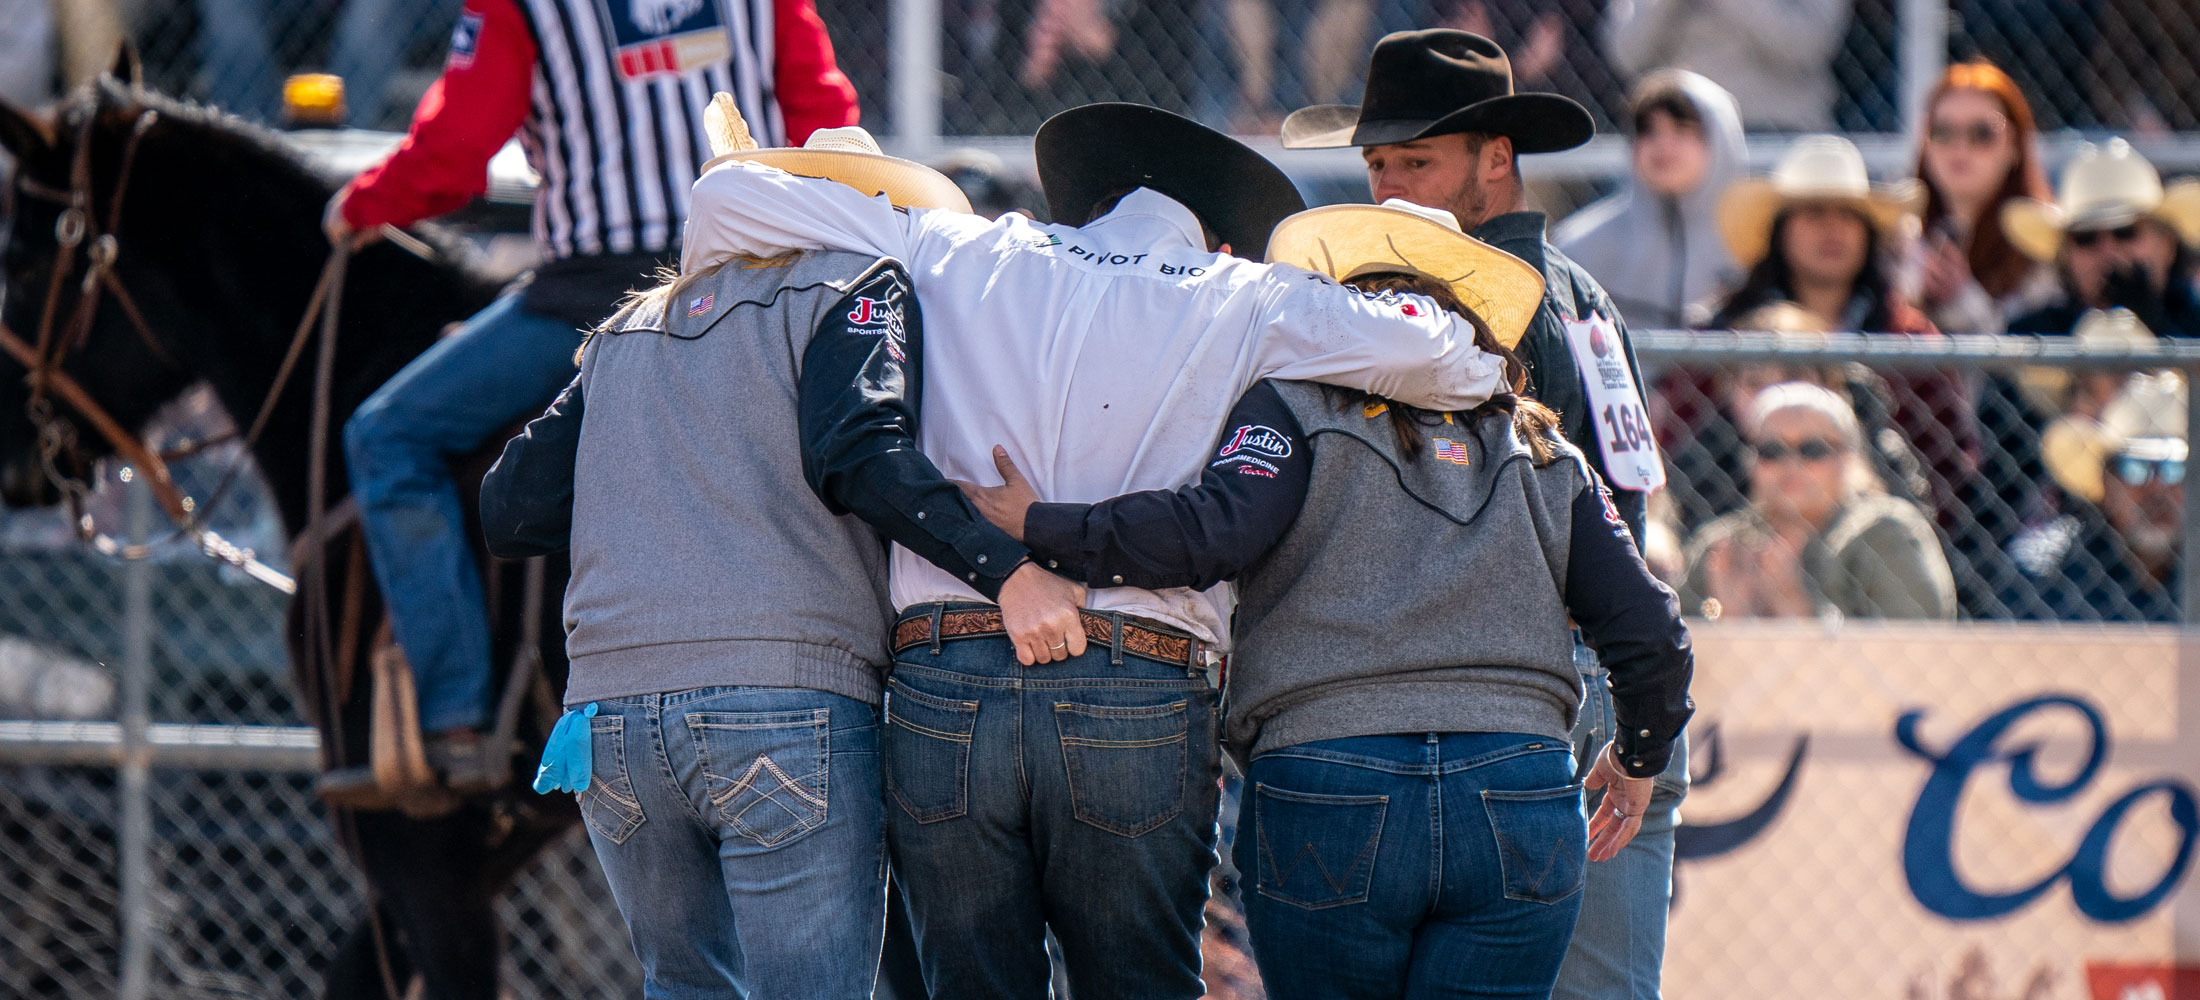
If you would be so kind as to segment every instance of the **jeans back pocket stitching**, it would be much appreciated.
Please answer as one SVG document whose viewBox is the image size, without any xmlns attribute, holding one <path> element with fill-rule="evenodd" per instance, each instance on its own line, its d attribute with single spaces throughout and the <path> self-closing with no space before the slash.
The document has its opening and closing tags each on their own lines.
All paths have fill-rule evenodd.
<svg viewBox="0 0 2200 1000">
<path fill-rule="evenodd" d="M 1270 801 L 1361 806 L 1376 805 L 1374 828 L 1365 844 L 1344 871 L 1347 880 L 1365 863 L 1369 865 L 1368 884 L 1355 894 L 1342 896 L 1346 887 L 1330 876 L 1327 866 L 1309 843 L 1303 853 L 1310 854 L 1323 879 L 1340 898 L 1318 902 L 1293 899 L 1270 889 L 1279 889 L 1289 875 L 1280 873 L 1269 838 L 1269 824 L 1259 823 L 1259 850 L 1270 879 L 1270 885 L 1260 885 L 1256 878 L 1256 890 L 1262 895 L 1293 906 L 1310 910 L 1362 903 L 1368 899 L 1372 890 L 1372 857 L 1379 849 L 1383 830 L 1387 823 L 1388 795 L 1330 797 L 1355 801 L 1319 801 L 1308 793 L 1295 793 L 1256 783 L 1255 810 L 1258 817 L 1263 792 Z M 1291 873 L 1297 873 L 1297 854 L 1293 854 Z"/>
<path fill-rule="evenodd" d="M 921 825 L 955 819 L 968 814 L 968 776 L 979 703 L 942 698 L 919 691 L 890 676 L 879 749 L 886 791 L 904 813 Z M 955 762 L 955 792 L 948 804 L 932 809 L 919 809 L 904 792 L 903 782 L 897 779 L 891 747 L 894 739 L 892 729 L 897 726 L 912 734 L 952 745 Z M 935 711 L 955 714 L 965 731 L 959 734 L 935 729 L 915 722 L 896 710 L 897 699 Z"/>
<path fill-rule="evenodd" d="M 1166 705 L 1129 707 L 1091 706 L 1066 702 L 1054 702 L 1058 739 L 1071 795 L 1072 815 L 1078 821 L 1108 833 L 1133 839 L 1157 830 L 1181 816 L 1190 763 L 1188 748 L 1190 722 L 1187 699 Z M 1170 806 L 1134 823 L 1125 823 L 1101 816 L 1079 791 L 1092 785 L 1072 748 L 1111 750 L 1116 749 L 1152 749 L 1173 745 L 1180 746 Z M 1173 715 L 1182 719 L 1182 727 L 1170 736 L 1148 740 L 1114 741 L 1069 736 L 1064 725 L 1064 717 L 1095 719 L 1167 719 Z"/>
<path fill-rule="evenodd" d="M 1489 802 L 1530 803 L 1552 801 L 1568 797 L 1576 797 L 1573 814 L 1579 816 L 1578 798 L 1583 787 L 1576 783 L 1559 789 L 1529 790 L 1482 789 L 1480 793 L 1498 852 L 1500 877 L 1506 899 L 1548 905 L 1560 904 L 1585 889 L 1587 876 L 1586 837 L 1584 832 L 1584 853 L 1571 887 L 1565 892 L 1543 898 L 1515 892 L 1507 871 L 1506 859 L 1513 853 L 1510 846 L 1514 839 L 1508 838 L 1495 812 L 1489 808 Z M 1539 888 L 1556 869 L 1561 859 L 1555 849 L 1547 864 L 1532 884 Z M 1561 843 L 1553 845 L 1561 849 L 1566 845 Z"/>
<path fill-rule="evenodd" d="M 594 754 L 594 741 L 600 735 L 612 738 L 612 764 L 617 778 L 606 777 L 604 781 L 591 780 L 589 788 L 575 795 L 585 820 L 596 812 L 590 806 L 591 799 L 608 802 L 610 812 L 620 821 L 616 831 L 596 831 L 616 845 L 623 843 L 647 820 L 632 786 L 632 779 L 626 763 L 623 717 L 613 716 L 608 718 L 590 720 L 590 754 Z M 623 795 L 614 790 L 617 784 L 626 784 L 627 792 Z"/>
</svg>

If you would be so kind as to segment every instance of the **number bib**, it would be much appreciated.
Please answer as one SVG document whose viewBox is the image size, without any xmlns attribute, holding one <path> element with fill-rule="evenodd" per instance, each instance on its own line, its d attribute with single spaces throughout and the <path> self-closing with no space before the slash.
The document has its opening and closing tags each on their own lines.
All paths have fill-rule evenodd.
<svg viewBox="0 0 2200 1000">
<path fill-rule="evenodd" d="M 1598 430 L 1605 474 L 1614 488 L 1647 493 L 1664 486 L 1665 475 L 1643 401 L 1617 331 L 1606 317 L 1593 315 L 1586 321 L 1565 321 L 1569 346 L 1583 376 L 1589 406 Z"/>
</svg>

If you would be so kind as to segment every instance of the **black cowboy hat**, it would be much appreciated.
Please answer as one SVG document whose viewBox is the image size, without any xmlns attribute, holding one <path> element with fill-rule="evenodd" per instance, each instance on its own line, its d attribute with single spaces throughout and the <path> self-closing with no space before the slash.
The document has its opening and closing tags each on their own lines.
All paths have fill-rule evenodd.
<svg viewBox="0 0 2200 1000">
<path fill-rule="evenodd" d="M 1491 133 L 1510 137 L 1516 153 L 1552 152 L 1580 146 L 1595 134 L 1590 113 L 1571 98 L 1549 93 L 1515 94 L 1508 56 L 1495 42 L 1476 34 L 1449 28 L 1392 33 L 1379 40 L 1371 57 L 1362 106 L 1324 105 L 1301 109 L 1288 116 L 1280 130 L 1285 148 L 1321 148 L 1382 145 L 1456 133 Z"/>
<path fill-rule="evenodd" d="M 1189 119 L 1152 107 L 1127 103 L 1098 103 L 1070 109 L 1052 116 L 1037 131 L 1034 142 L 1037 171 L 1053 218 L 1058 222 L 1082 223 L 1099 200 L 1127 189 L 1146 186 L 1183 204 L 1238 256 L 1261 260 L 1271 231 L 1279 220 L 1305 208 L 1304 200 L 1289 178 L 1275 165 L 1242 143 Z"/>
</svg>

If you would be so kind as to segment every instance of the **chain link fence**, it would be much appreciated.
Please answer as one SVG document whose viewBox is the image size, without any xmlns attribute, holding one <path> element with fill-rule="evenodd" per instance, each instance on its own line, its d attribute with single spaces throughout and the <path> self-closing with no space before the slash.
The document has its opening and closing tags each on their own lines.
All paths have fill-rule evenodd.
<svg viewBox="0 0 2200 1000">
<path fill-rule="evenodd" d="M 1198 0 L 1174 3 L 1085 0 L 816 0 L 844 69 L 857 85 L 867 126 L 896 136 L 1025 136 L 1054 111 L 1094 100 L 1133 100 L 1170 108 L 1246 134 L 1271 135 L 1280 116 L 1305 104 L 1357 101 L 1368 47 L 1383 32 L 1448 25 L 1487 33 L 1510 52 L 1520 87 L 1564 93 L 1588 105 L 1606 132 L 1622 119 L 1625 90 L 1641 73 L 1668 64 L 1700 69 L 1739 95 L 1752 130 L 1896 132 L 1909 125 L 1908 108 L 1946 60 L 1985 56 L 2012 72 L 2039 109 L 2042 127 L 2155 135 L 2200 130 L 2199 9 L 2183 0 L 1802 0 L 1780 4 L 1660 0 Z M 153 84 L 269 123 L 279 119 L 281 79 L 291 71 L 330 70 L 349 80 L 351 124 L 366 128 L 401 129 L 413 104 L 438 72 L 460 4 L 450 0 L 57 0 L 17 29 L 57 35 L 48 52 L 106 49 L 118 30 L 139 43 Z M 37 103 L 36 84 L 19 84 L 16 100 Z"/>
<path fill-rule="evenodd" d="M 2007 634 L 1988 622 L 2179 621 L 2183 597 L 2176 586 L 2197 520 L 2186 515 L 2182 450 L 2149 451 L 2132 443 L 2183 439 L 2191 400 L 2165 371 L 2200 367 L 2200 347 L 2098 348 L 2063 339 L 1637 332 L 1637 340 L 1668 462 L 1669 485 L 1656 501 L 1649 547 L 1653 565 L 1686 596 L 1692 616 L 1810 618 L 1941 617 L 1974 620 L 1982 643 Z M 0 514 L 0 720 L 0 747 L 0 927 L 0 996 L 116 995 L 133 973 L 151 996 L 280 997 L 311 995 L 363 903 L 362 886 L 311 794 L 312 738 L 292 704 L 281 641 L 283 595 L 183 548 L 148 562 L 116 563 L 84 547 L 50 511 Z M 509 989 L 515 997 L 629 997 L 640 976 L 586 841 L 577 832 L 535 862 L 506 899 Z M 1857 501 L 1893 533 L 1832 528 L 1782 553 L 1774 507 L 1809 500 L 1813 440 L 1839 444 L 1837 427 L 1749 420 L 1752 393 L 1795 380 L 1817 384 L 1858 419 Z M 100 529 L 148 537 L 153 514 L 136 489 L 111 478 L 89 509 Z M 1728 759 L 1751 762 L 1722 787 L 1772 786 L 1785 747 L 1756 747 L 1745 730 Z M 267 502 L 254 484 L 223 515 L 237 539 L 253 539 Z M 2117 429 L 2067 460 L 2052 443 L 2077 416 Z M 218 448 L 176 465 L 186 487 L 203 493 L 230 461 Z M 219 432 L 202 402 L 170 411 L 163 434 Z M 1241 996 L 1257 995 L 1241 953 L 1216 967 Z M 2136 423 L 2113 401 L 2145 394 L 2149 408 Z M 1891 667 L 1860 662 L 1855 683 L 1877 691 L 1870 671 Z M 1713 826 L 1733 820 L 1722 804 L 1700 818 Z M 1696 768 L 1706 780 L 1721 766 L 1714 750 Z M 1232 915 L 1217 912 L 1215 934 L 1228 938 Z M 272 535 L 257 546 L 279 558 Z"/>
</svg>

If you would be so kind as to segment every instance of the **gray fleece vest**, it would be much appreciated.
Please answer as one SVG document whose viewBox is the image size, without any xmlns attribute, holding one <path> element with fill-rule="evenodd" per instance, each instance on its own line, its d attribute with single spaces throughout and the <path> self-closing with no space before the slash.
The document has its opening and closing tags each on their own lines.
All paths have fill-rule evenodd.
<svg viewBox="0 0 2200 1000">
<path fill-rule="evenodd" d="M 1566 457 L 1538 469 L 1506 418 L 1427 426 L 1416 458 L 1404 457 L 1387 414 L 1338 408 L 1316 384 L 1285 382 L 1276 387 L 1306 433 L 1314 458 L 1309 492 L 1296 521 L 1276 547 L 1237 582 L 1239 601 L 1225 703 L 1225 739 L 1240 758 L 1295 744 L 1350 736 L 1429 732 L 1502 732 L 1568 738 L 1582 697 L 1563 594 L 1570 546 L 1573 501 L 1588 482 L 1579 453 L 1564 445 Z"/>
<path fill-rule="evenodd" d="M 893 609 L 887 600 L 885 546 L 867 524 L 829 513 L 803 480 L 797 408 L 798 365 L 824 313 L 883 263 L 868 255 L 816 252 L 762 264 L 736 260 L 683 286 L 671 302 L 635 310 L 589 342 L 582 359 L 583 420 L 575 471 L 570 581 L 563 611 L 572 666 L 566 703 L 730 684 L 808 688 L 878 703 Z"/>
</svg>

